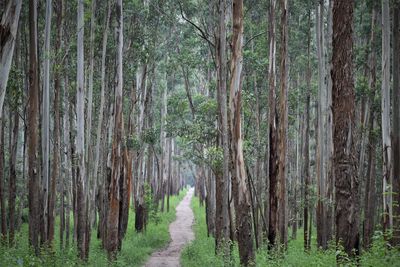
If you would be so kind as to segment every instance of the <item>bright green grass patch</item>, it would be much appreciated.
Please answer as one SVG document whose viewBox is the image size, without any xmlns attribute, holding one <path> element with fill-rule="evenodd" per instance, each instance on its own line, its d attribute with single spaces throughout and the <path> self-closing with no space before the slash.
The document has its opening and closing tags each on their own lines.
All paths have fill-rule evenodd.
<svg viewBox="0 0 400 267">
<path fill-rule="evenodd" d="M 309 253 L 305 253 L 303 247 L 303 232 L 300 228 L 296 240 L 290 240 L 288 244 L 288 250 L 283 256 L 276 253 L 269 253 L 266 248 L 259 249 L 256 254 L 256 266 L 312 267 L 317 267 L 336 266 L 336 252 L 332 243 L 328 251 L 321 251 L 316 248 L 316 233 L 313 229 L 312 240 L 312 248 Z M 221 256 L 216 256 L 214 252 L 215 242 L 213 237 L 207 237 L 207 232 L 205 214 L 205 208 L 199 206 L 199 202 L 197 198 L 193 198 L 192 203 L 195 219 L 194 229 L 196 238 L 191 244 L 185 247 L 181 257 L 181 262 L 183 267 L 197 267 L 210 266 L 221 267 L 225 265 Z M 393 249 L 388 251 L 385 247 L 382 236 L 376 236 L 372 249 L 368 252 L 364 252 L 359 260 L 360 266 L 381 267 L 400 267 L 400 254 L 399 250 Z M 234 246 L 232 261 L 225 266 L 239 266 L 239 260 L 237 246 Z M 340 266 L 356 266 L 355 262 L 349 262 Z"/>
<path fill-rule="evenodd" d="M 145 233 L 136 233 L 134 229 L 135 213 L 131 208 L 129 219 L 127 232 L 122 244 L 122 248 L 115 262 L 111 263 L 108 261 L 106 252 L 101 247 L 101 240 L 97 240 L 97 229 L 93 229 L 91 238 L 88 263 L 84 264 L 78 260 L 77 255 L 76 244 L 70 244 L 70 247 L 61 251 L 59 247 L 59 218 L 56 219 L 55 240 L 54 251 L 42 251 L 41 257 L 36 257 L 28 245 L 28 224 L 22 224 L 21 231 L 16 234 L 16 244 L 14 248 L 0 247 L 0 267 L 17 266 L 80 266 L 82 265 L 100 267 L 105 266 L 142 266 L 152 252 L 163 247 L 169 242 L 170 238 L 168 228 L 170 223 L 175 220 L 175 208 L 185 195 L 187 191 L 185 188 L 178 196 L 172 196 L 170 199 L 170 212 L 159 213 L 159 220 L 157 224 L 150 220 Z"/>
</svg>

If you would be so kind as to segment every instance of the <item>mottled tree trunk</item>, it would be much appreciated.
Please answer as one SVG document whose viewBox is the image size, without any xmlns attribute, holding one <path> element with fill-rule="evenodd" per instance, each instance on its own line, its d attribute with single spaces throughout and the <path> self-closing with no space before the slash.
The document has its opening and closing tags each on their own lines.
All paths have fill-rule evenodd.
<svg viewBox="0 0 400 267">
<path fill-rule="evenodd" d="M 333 35 L 332 74 L 333 88 L 332 93 L 334 136 L 334 163 L 336 202 L 335 204 L 336 238 L 337 246 L 342 245 L 345 251 L 348 255 L 359 254 L 359 209 L 358 200 L 359 196 L 358 179 L 356 176 L 354 158 L 355 146 L 353 137 L 355 128 L 355 96 L 353 76 L 353 21 L 354 1 L 344 0 L 335 0 L 333 8 Z M 339 254 L 337 258 L 339 264 L 342 259 Z"/>
<path fill-rule="evenodd" d="M 229 199 L 229 160 L 230 162 L 228 131 L 227 102 L 227 87 L 226 83 L 227 67 L 226 44 L 226 27 L 225 23 L 226 13 L 226 0 L 218 0 L 218 17 L 216 53 L 218 87 L 217 91 L 219 116 L 219 121 L 220 137 L 223 153 L 222 174 L 216 174 L 216 244 L 215 248 L 217 252 L 223 252 L 224 256 L 227 257 L 231 254 L 227 243 L 230 239 Z"/>
<path fill-rule="evenodd" d="M 81 259 L 86 261 L 88 257 L 88 250 L 87 235 L 89 234 L 87 230 L 87 214 L 85 189 L 87 185 L 85 175 L 85 144 L 84 136 L 85 132 L 84 121 L 84 100 L 85 96 L 84 79 L 84 4 L 83 0 L 79 0 L 78 3 L 77 30 L 77 83 L 76 106 L 76 127 L 77 131 L 76 136 L 76 163 L 77 165 L 76 176 L 77 218 L 77 236 L 78 254 Z"/>
<path fill-rule="evenodd" d="M 17 37 L 18 24 L 21 10 L 22 0 L 10 0 L 7 4 L 3 13 L 0 24 L 0 34 L 1 38 L 0 51 L 0 120 L 2 117 L 2 113 L 7 84 L 12 61 L 15 44 Z"/>
<path fill-rule="evenodd" d="M 123 122 L 122 100 L 123 92 L 123 25 L 122 0 L 118 0 L 116 4 L 117 26 L 116 30 L 118 39 L 117 40 L 117 82 L 115 92 L 114 126 L 112 150 L 111 155 L 111 177 L 109 178 L 108 193 L 108 203 L 106 239 L 106 249 L 110 258 L 115 258 L 117 250 L 121 247 L 119 230 L 120 208 L 120 200 L 123 196 L 120 195 L 120 189 L 121 179 L 124 180 L 124 166 L 123 144 L 122 140 L 124 127 Z"/>
<path fill-rule="evenodd" d="M 252 224 L 251 203 L 247 180 L 247 176 L 245 168 L 245 164 L 243 154 L 243 143 L 241 125 L 241 110 L 242 76 L 243 58 L 242 52 L 243 44 L 243 0 L 233 0 L 233 24 L 232 47 L 231 72 L 229 103 L 229 120 L 231 143 L 231 153 L 232 167 L 231 171 L 232 179 L 232 190 L 234 199 L 236 220 L 236 231 L 239 250 L 240 262 L 245 266 L 252 264 L 255 258 L 253 245 L 252 228 Z"/>
<path fill-rule="evenodd" d="M 278 226 L 280 243 L 286 248 L 287 246 L 287 236 L 286 191 L 286 181 L 287 139 L 288 117 L 288 102 L 287 98 L 288 90 L 287 84 L 288 80 L 288 71 L 287 67 L 288 51 L 288 0 L 280 0 L 281 12 L 281 26 L 280 33 L 281 37 L 280 50 L 280 94 L 279 98 L 280 102 L 279 127 L 279 146 L 278 150 L 279 154 L 278 169 L 278 184 L 277 188 L 278 198 Z"/>
<path fill-rule="evenodd" d="M 390 132 L 391 134 L 390 119 L 390 46 L 390 17 L 389 0 L 382 0 L 382 93 L 381 102 L 382 110 L 382 128 L 383 156 L 383 228 L 384 232 L 392 229 L 393 220 L 392 207 L 392 187 L 391 189 L 392 181 L 392 162 Z"/>
</svg>

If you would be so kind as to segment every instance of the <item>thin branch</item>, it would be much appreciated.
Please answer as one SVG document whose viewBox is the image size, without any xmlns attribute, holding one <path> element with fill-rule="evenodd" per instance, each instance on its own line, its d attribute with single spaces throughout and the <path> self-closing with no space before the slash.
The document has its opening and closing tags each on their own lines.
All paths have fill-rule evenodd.
<svg viewBox="0 0 400 267">
<path fill-rule="evenodd" d="M 248 40 L 247 41 L 244 45 L 243 47 L 245 47 L 254 39 L 262 35 L 267 33 L 267 31 L 266 31 L 259 33 L 253 36 Z"/>
<path fill-rule="evenodd" d="M 210 40 L 209 40 L 208 36 L 200 27 L 190 20 L 189 19 L 185 17 L 181 3 L 178 1 L 180 9 L 180 12 L 183 19 L 194 27 L 200 32 L 199 35 L 199 36 L 205 40 L 213 47 L 215 47 L 214 43 Z"/>
</svg>

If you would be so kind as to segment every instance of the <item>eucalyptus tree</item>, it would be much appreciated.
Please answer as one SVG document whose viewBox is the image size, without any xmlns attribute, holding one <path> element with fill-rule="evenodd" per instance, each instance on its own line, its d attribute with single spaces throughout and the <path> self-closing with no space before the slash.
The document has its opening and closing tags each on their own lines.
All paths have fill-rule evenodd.
<svg viewBox="0 0 400 267">
<path fill-rule="evenodd" d="M 357 177 L 354 159 L 355 145 L 354 135 L 355 125 L 355 96 L 353 76 L 353 67 L 352 63 L 353 55 L 353 23 L 354 1 L 342 0 L 336 0 L 333 6 L 333 39 L 332 70 L 333 92 L 332 90 L 333 116 L 334 133 L 333 131 L 334 149 L 335 197 L 336 195 L 335 210 L 336 232 L 336 243 L 339 249 L 342 245 L 345 252 L 349 255 L 359 254 L 360 237 L 359 236 L 359 208 L 358 204 L 359 192 L 359 183 Z M 337 254 L 338 265 L 341 261 L 343 255 Z"/>
</svg>

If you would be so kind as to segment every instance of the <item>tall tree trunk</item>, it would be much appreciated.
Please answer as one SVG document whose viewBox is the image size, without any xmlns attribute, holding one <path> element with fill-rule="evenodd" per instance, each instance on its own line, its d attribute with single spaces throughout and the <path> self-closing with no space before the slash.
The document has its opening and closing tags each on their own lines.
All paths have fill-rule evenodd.
<svg viewBox="0 0 400 267">
<path fill-rule="evenodd" d="M 116 4 L 117 26 L 116 30 L 118 38 L 117 45 L 117 82 L 115 92 L 114 126 L 111 160 L 112 167 L 111 168 L 111 177 L 109 178 L 108 197 L 109 202 L 107 218 L 107 224 L 106 249 L 110 258 L 114 258 L 118 249 L 121 247 L 119 236 L 120 200 L 119 192 L 120 180 L 124 177 L 123 168 L 123 145 L 122 141 L 123 133 L 123 115 L 122 111 L 123 81 L 123 53 L 123 25 L 122 0 L 118 0 Z"/>
<path fill-rule="evenodd" d="M 229 150 L 228 127 L 227 102 L 227 87 L 226 83 L 227 67 L 226 44 L 226 27 L 225 23 L 226 13 L 226 0 L 218 0 L 218 15 L 217 38 L 216 53 L 217 57 L 218 95 L 219 125 L 221 133 L 223 155 L 222 175 L 216 175 L 216 216 L 216 251 L 220 251 L 223 252 L 225 257 L 228 257 L 230 253 L 229 248 L 227 243 L 230 239 L 229 200 L 229 165 L 230 157 Z"/>
<path fill-rule="evenodd" d="M 5 96 L 8 79 L 12 61 L 15 44 L 17 37 L 18 24 L 21 10 L 22 0 L 9 0 L 4 11 L 0 24 L 0 37 L 1 41 L 0 46 L 0 121 L 2 117 L 3 104 Z"/>
<path fill-rule="evenodd" d="M 41 244 L 47 243 L 49 240 L 48 236 L 49 228 L 49 210 L 48 201 L 50 197 L 49 190 L 49 175 L 50 137 L 49 133 L 50 131 L 50 48 L 51 31 L 52 9 L 52 0 L 46 0 L 45 34 L 44 51 L 44 71 L 42 99 L 42 113 L 41 130 L 42 138 L 41 142 L 42 148 L 42 182 L 41 203 L 42 207 L 41 216 L 41 226 L 42 231 L 41 233 Z"/>
<path fill-rule="evenodd" d="M 354 1 L 344 0 L 335 0 L 333 8 L 333 36 L 332 73 L 333 89 L 332 93 L 334 136 L 334 163 L 336 203 L 335 202 L 336 234 L 336 240 L 337 246 L 342 245 L 345 251 L 348 255 L 359 254 L 359 212 L 358 201 L 359 195 L 358 180 L 356 176 L 354 158 L 355 146 L 353 138 L 355 127 L 355 96 L 353 76 L 353 21 Z M 342 259 L 339 253 L 337 259 L 339 264 Z"/>
<path fill-rule="evenodd" d="M 275 17 L 276 1 L 270 0 L 269 21 L 269 69 L 268 73 L 269 79 L 269 94 L 268 101 L 269 131 L 268 153 L 268 162 L 269 196 L 269 222 L 268 233 L 269 249 L 276 245 L 276 238 L 278 231 L 277 227 L 278 225 L 278 196 L 277 192 L 278 170 L 278 156 L 277 127 L 276 104 L 275 96 L 276 80 L 276 40 L 275 33 L 276 29 L 275 22 Z"/>
<path fill-rule="evenodd" d="M 101 184 L 98 189 L 98 185 L 102 176 L 99 170 L 99 163 L 101 155 L 100 151 L 101 141 L 104 140 L 105 131 L 104 126 L 105 101 L 106 73 L 106 57 L 109 27 L 111 11 L 111 1 L 107 1 L 108 3 L 105 25 L 103 31 L 102 47 L 101 62 L 101 79 L 100 100 L 100 104 L 98 112 L 99 115 L 97 128 L 96 131 L 96 139 L 95 158 L 93 170 L 94 174 L 93 175 L 94 184 L 93 188 L 92 205 L 93 210 L 95 205 L 97 195 L 98 201 L 97 205 L 99 213 L 99 220 L 98 229 L 99 237 L 103 239 L 102 235 L 103 231 L 104 211 L 100 208 L 103 207 L 102 202 L 104 196 L 102 192 Z"/>
<path fill-rule="evenodd" d="M 394 198 L 393 221 L 393 234 L 392 245 L 400 245 L 400 50 L 400 0 L 394 1 L 393 16 L 393 133 L 392 131 L 393 159 L 394 164 L 393 173 L 393 186 Z"/>
<path fill-rule="evenodd" d="M 318 1 L 316 13 L 316 31 L 317 43 L 318 65 L 318 122 L 317 145 L 316 165 L 317 175 L 317 197 L 318 195 L 316 215 L 317 227 L 317 246 L 323 249 L 327 249 L 327 241 L 325 228 L 326 224 L 326 209 L 325 200 L 326 168 L 325 161 L 326 156 L 325 135 L 325 124 L 326 100 L 327 96 L 325 80 L 326 80 L 325 70 L 326 66 L 325 62 L 324 29 L 324 1 Z"/>
<path fill-rule="evenodd" d="M 78 0 L 77 32 L 77 83 L 76 106 L 76 116 L 77 120 L 76 125 L 77 129 L 76 138 L 76 149 L 77 171 L 76 175 L 77 197 L 77 221 L 77 238 L 78 254 L 81 259 L 86 261 L 88 257 L 88 252 L 87 235 L 91 233 L 87 233 L 87 215 L 85 189 L 87 185 L 85 175 L 85 143 L 84 136 L 85 132 L 84 121 L 84 100 L 85 96 L 84 79 L 84 4 L 83 0 Z"/>
<path fill-rule="evenodd" d="M 87 184 L 86 191 L 88 215 L 88 219 L 89 227 L 94 223 L 96 215 L 96 210 L 94 207 L 94 203 L 91 202 L 92 197 L 90 196 L 95 195 L 95 189 L 91 187 L 94 182 L 94 176 L 91 174 L 93 173 L 91 168 L 92 164 L 92 146 L 91 142 L 92 120 L 93 94 L 93 83 L 94 61 L 94 36 L 96 4 L 96 0 L 92 0 L 91 13 L 90 29 L 89 42 L 89 58 L 88 81 L 87 101 L 86 120 L 86 146 L 85 150 L 86 170 Z"/>
<path fill-rule="evenodd" d="M 65 181 L 63 176 L 60 171 L 60 130 L 61 126 L 60 117 L 60 95 L 62 84 L 62 73 L 60 69 L 55 70 L 54 87 L 54 131 L 53 158 L 52 167 L 51 188 L 51 192 L 49 200 L 49 240 L 50 244 L 53 242 L 54 236 L 55 201 L 56 199 L 56 179 L 60 177 L 60 200 L 61 204 L 60 211 L 60 248 L 63 249 L 64 238 L 63 234 L 65 230 Z M 56 41 L 57 61 L 60 66 L 63 63 L 60 55 L 63 50 L 63 37 L 64 17 L 65 9 L 64 0 L 62 0 L 57 2 L 55 9 L 57 17 L 57 39 Z M 68 113 L 66 109 L 63 113 Z M 67 88 L 63 89 L 67 91 Z M 64 101 L 68 101 L 66 98 Z"/>
<path fill-rule="evenodd" d="M 377 140 L 374 134 L 375 112 L 374 106 L 376 86 L 376 54 L 374 48 L 376 45 L 375 41 L 377 16 L 375 8 L 373 8 L 371 22 L 371 33 L 369 45 L 372 48 L 369 57 L 368 63 L 370 96 L 367 103 L 371 108 L 365 112 L 370 114 L 365 116 L 368 120 L 365 119 L 365 123 L 368 123 L 369 132 L 367 142 L 368 140 L 368 159 L 366 179 L 365 183 L 364 210 L 363 239 L 363 248 L 368 249 L 372 242 L 372 236 L 374 232 L 375 201 L 375 177 L 376 173 L 375 168 L 376 168 L 375 163 L 376 144 Z M 361 170 L 359 173 L 360 177 L 364 177 L 364 174 Z M 359 165 L 364 164 L 364 160 L 360 160 Z"/>
<path fill-rule="evenodd" d="M 243 153 L 243 143 L 241 125 L 241 105 L 243 57 L 242 53 L 243 45 L 243 0 L 233 0 L 233 24 L 232 47 L 231 72 L 229 103 L 229 120 L 231 143 L 230 150 L 231 148 L 232 166 L 231 172 L 232 180 L 232 188 L 235 206 L 236 222 L 236 231 L 239 248 L 240 262 L 246 266 L 251 265 L 255 258 L 252 235 L 252 216 L 250 208 L 251 204 L 250 196 L 248 186 Z"/>
<path fill-rule="evenodd" d="M 392 177 L 391 144 L 390 135 L 391 131 L 390 124 L 390 19 L 389 0 L 382 0 L 382 99 L 382 114 L 382 128 L 383 156 L 383 223 L 383 228 L 384 232 L 392 229 L 393 222 L 392 205 L 392 192 L 391 184 Z"/>
<path fill-rule="evenodd" d="M 28 107 L 28 128 L 28 176 L 29 181 L 28 185 L 29 189 L 29 239 L 29 244 L 33 247 L 37 256 L 39 253 L 39 241 L 38 237 L 39 229 L 39 178 L 39 161 L 37 157 L 38 155 L 38 142 L 37 137 L 38 133 L 37 128 L 38 128 L 39 90 L 38 55 L 37 48 L 37 0 L 31 0 L 29 3 L 29 62 L 30 66 L 29 71 L 29 84 Z"/>
<path fill-rule="evenodd" d="M 287 246 L 287 223 L 286 216 L 287 218 L 286 209 L 286 182 L 287 138 L 288 116 L 288 103 L 287 96 L 288 92 L 287 83 L 288 79 L 287 78 L 288 72 L 287 68 L 288 48 L 288 0 L 280 0 L 281 8 L 281 28 L 280 32 L 281 36 L 280 53 L 280 102 L 279 135 L 278 139 L 279 141 L 279 146 L 278 150 L 279 154 L 278 169 L 278 184 L 277 188 L 278 198 L 278 226 L 280 243 L 286 248 Z"/>
</svg>

